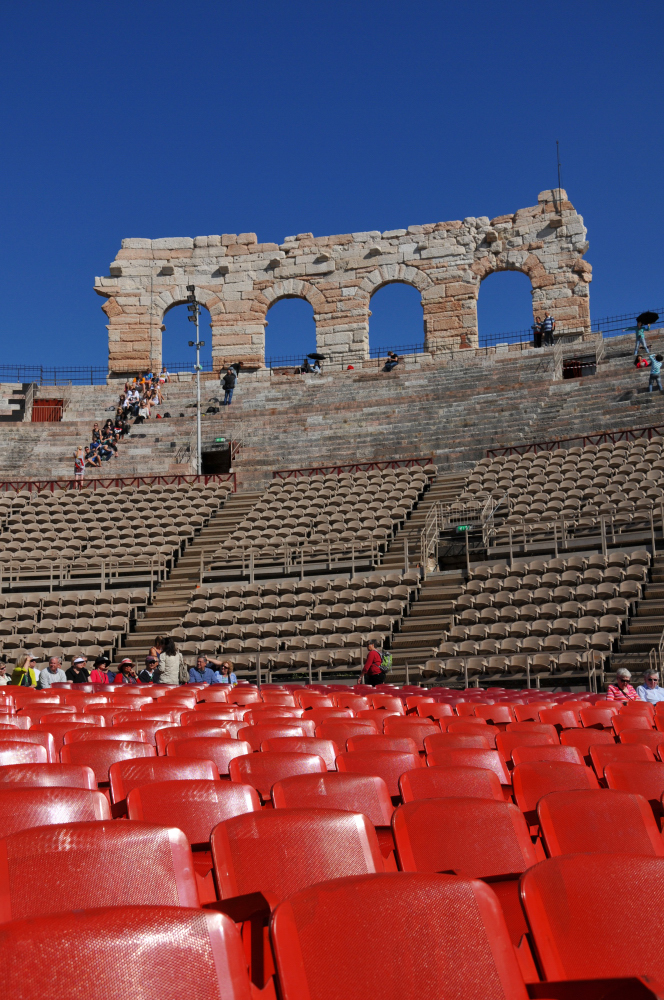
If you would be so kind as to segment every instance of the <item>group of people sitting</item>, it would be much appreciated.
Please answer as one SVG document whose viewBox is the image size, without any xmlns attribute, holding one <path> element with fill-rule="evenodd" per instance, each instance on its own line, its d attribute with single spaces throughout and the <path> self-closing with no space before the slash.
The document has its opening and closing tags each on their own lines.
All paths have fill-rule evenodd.
<svg viewBox="0 0 664 1000">
<path fill-rule="evenodd" d="M 664 356 L 660 354 L 654 355 L 649 351 L 644 333 L 650 330 L 650 325 L 638 322 L 634 327 L 625 328 L 624 332 L 635 331 L 634 367 L 638 368 L 649 368 L 649 377 L 648 392 L 652 392 L 656 387 L 660 392 L 664 392 L 661 379 L 661 372 L 664 361 Z M 639 352 L 642 347 L 646 356 L 642 356 Z"/>
<path fill-rule="evenodd" d="M 129 425 L 117 414 L 115 420 L 108 419 L 100 429 L 98 421 L 94 423 L 91 434 L 91 442 L 87 445 L 78 447 L 74 455 L 75 461 L 75 477 L 79 478 L 83 476 L 86 467 L 100 468 L 102 464 L 118 454 L 118 441 L 129 432 Z"/>
<path fill-rule="evenodd" d="M 646 670 L 643 676 L 643 684 L 635 688 L 630 684 L 631 674 L 627 668 L 622 667 L 617 669 L 615 683 L 608 685 L 607 700 L 640 700 L 654 704 L 664 700 L 664 690 L 659 683 L 659 673 L 654 670 Z"/>
<path fill-rule="evenodd" d="M 188 669 L 173 639 L 158 637 L 145 659 L 143 669 L 139 668 L 129 656 L 119 663 L 117 672 L 111 670 L 109 657 L 103 656 L 96 657 L 90 670 L 87 657 L 83 654 L 75 655 L 68 670 L 63 670 L 61 657 L 55 656 L 50 658 L 46 667 L 39 669 L 37 657 L 32 653 L 21 654 L 13 668 L 4 662 L 0 662 L 0 687 L 7 684 L 45 690 L 55 684 L 68 682 L 114 685 L 207 683 L 211 685 L 227 684 L 234 685 L 238 682 L 231 662 L 215 660 L 202 655 L 198 656 L 196 666 Z"/>
<path fill-rule="evenodd" d="M 121 416 L 125 421 L 132 415 L 135 423 L 142 423 L 145 419 L 149 419 L 154 408 L 162 404 L 163 400 L 161 388 L 163 384 L 170 381 L 170 375 L 165 366 L 160 374 L 149 371 L 140 376 L 126 382 L 120 398 L 116 415 Z"/>
</svg>

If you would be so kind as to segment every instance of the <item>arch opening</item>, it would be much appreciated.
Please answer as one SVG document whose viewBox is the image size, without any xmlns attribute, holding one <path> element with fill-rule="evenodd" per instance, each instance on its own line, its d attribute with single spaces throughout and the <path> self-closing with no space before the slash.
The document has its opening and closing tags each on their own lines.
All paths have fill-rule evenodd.
<svg viewBox="0 0 664 1000">
<path fill-rule="evenodd" d="M 265 334 L 265 362 L 268 367 L 275 367 L 281 365 L 299 365 L 307 354 L 316 351 L 316 330 L 313 309 L 310 303 L 302 297 L 287 296 L 277 299 L 269 308 L 267 314 L 267 324 Z"/>
<path fill-rule="evenodd" d="M 371 315 L 369 321 L 369 345 L 370 357 L 386 357 L 388 349 L 400 354 L 420 353 L 424 347 L 424 326 L 423 311 L 420 291 L 407 282 L 395 281 L 384 284 L 372 295 L 370 301 Z"/>
<path fill-rule="evenodd" d="M 189 314 L 186 304 L 182 303 L 169 308 L 164 315 L 162 323 L 162 355 L 163 363 L 171 372 L 182 371 L 193 372 L 196 361 L 196 352 L 194 347 L 189 347 L 188 342 L 196 340 L 196 325 L 188 320 Z M 201 305 L 199 319 L 199 337 L 204 343 L 200 353 L 201 364 L 205 371 L 212 371 L 212 333 L 210 312 Z"/>
<path fill-rule="evenodd" d="M 533 308 L 532 285 L 529 277 L 520 270 L 501 270 L 489 273 L 481 282 L 478 295 L 477 312 L 479 347 L 493 346 L 497 343 L 513 343 L 532 340 Z"/>
</svg>

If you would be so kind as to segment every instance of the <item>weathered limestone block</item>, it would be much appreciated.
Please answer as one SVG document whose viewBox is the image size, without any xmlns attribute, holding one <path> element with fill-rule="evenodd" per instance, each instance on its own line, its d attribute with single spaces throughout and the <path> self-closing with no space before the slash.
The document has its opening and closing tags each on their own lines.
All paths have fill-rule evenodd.
<svg viewBox="0 0 664 1000">
<path fill-rule="evenodd" d="M 318 347 L 333 356 L 368 357 L 371 295 L 388 282 L 404 282 L 418 289 L 422 298 L 425 349 L 434 354 L 478 345 L 476 303 L 482 279 L 499 270 L 518 270 L 530 277 L 534 312 L 548 311 L 556 318 L 558 331 L 590 332 L 588 288 L 593 269 L 582 259 L 588 248 L 585 225 L 561 189 L 540 191 L 536 205 L 490 219 L 482 216 L 384 231 L 369 231 L 318 237 L 309 232 L 286 237 L 282 244 L 259 243 L 256 233 L 154 239 L 125 238 L 112 265 L 112 275 L 95 278 L 95 291 L 106 300 L 102 307 L 109 321 L 109 369 L 119 374 L 137 367 L 161 365 L 161 331 L 165 312 L 187 299 L 186 285 L 194 284 L 198 300 L 211 311 L 213 361 L 216 370 L 237 357 L 252 365 L 264 365 L 264 332 L 269 308 L 282 297 L 301 297 L 312 303 Z"/>
</svg>

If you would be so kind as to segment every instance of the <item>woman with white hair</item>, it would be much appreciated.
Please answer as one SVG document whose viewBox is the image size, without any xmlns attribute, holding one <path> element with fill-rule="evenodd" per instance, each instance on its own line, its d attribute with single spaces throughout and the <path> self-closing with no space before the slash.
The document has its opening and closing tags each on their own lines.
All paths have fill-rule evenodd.
<svg viewBox="0 0 664 1000">
<path fill-rule="evenodd" d="M 640 700 L 654 704 L 664 700 L 664 688 L 659 686 L 659 673 L 655 670 L 646 670 L 643 679 L 643 684 L 637 688 L 637 695 Z"/>
<path fill-rule="evenodd" d="M 617 700 L 622 701 L 633 700 L 637 700 L 637 692 L 629 682 L 631 678 L 631 672 L 622 666 L 616 672 L 616 679 L 615 684 L 609 684 L 606 699 L 609 700 Z"/>
</svg>

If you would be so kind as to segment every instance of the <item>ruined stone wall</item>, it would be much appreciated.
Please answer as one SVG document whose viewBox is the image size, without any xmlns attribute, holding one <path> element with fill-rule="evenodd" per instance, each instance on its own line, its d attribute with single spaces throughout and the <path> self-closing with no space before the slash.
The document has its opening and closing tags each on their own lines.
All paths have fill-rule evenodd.
<svg viewBox="0 0 664 1000">
<path fill-rule="evenodd" d="M 561 189 L 542 191 L 535 206 L 489 220 L 485 217 L 413 226 L 398 230 L 315 237 L 309 232 L 285 238 L 283 244 L 258 243 L 255 233 L 190 238 L 126 239 L 110 267 L 110 276 L 95 278 L 95 291 L 106 299 L 102 308 L 108 318 L 110 374 L 132 372 L 161 364 L 161 333 L 166 311 L 186 300 L 186 286 L 194 283 L 198 300 L 211 312 L 213 364 L 216 370 L 236 359 L 258 367 L 265 363 L 265 326 L 270 306 L 283 297 L 300 297 L 311 303 L 315 318 L 317 350 L 348 363 L 368 356 L 371 294 L 392 281 L 408 283 L 421 291 L 425 348 L 433 354 L 477 346 L 477 299 L 481 281 L 493 271 L 520 270 L 531 279 L 534 315 L 550 311 L 557 321 L 557 332 L 588 332 L 591 266 L 582 259 L 588 248 L 584 223 Z"/>
</svg>

